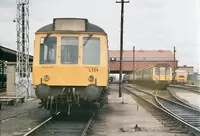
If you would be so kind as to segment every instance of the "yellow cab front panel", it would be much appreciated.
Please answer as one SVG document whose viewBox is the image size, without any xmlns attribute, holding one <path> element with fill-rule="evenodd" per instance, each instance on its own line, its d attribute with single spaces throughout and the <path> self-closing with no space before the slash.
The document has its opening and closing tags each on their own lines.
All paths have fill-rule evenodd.
<svg viewBox="0 0 200 136">
<path fill-rule="evenodd" d="M 92 34 L 91 38 L 90 35 L 85 33 L 81 34 L 52 34 L 46 38 L 48 34 L 36 34 L 35 43 L 35 47 L 33 67 L 33 84 L 36 85 L 43 83 L 47 84 L 51 86 L 86 86 L 89 84 L 95 84 L 95 83 L 99 86 L 107 86 L 108 82 L 108 55 L 107 36 L 104 34 Z M 94 57 L 99 57 L 98 64 L 92 64 L 96 61 L 94 61 L 90 64 L 87 64 L 87 60 L 83 59 L 86 58 L 93 60 L 91 58 L 92 53 Z M 49 43 L 54 43 L 48 47 L 53 49 L 47 49 L 40 46 L 44 45 L 40 43 L 49 38 Z M 48 53 L 53 55 L 54 61 L 47 61 L 48 63 L 44 63 L 40 60 L 45 60 Z M 71 59 L 70 56 L 73 56 L 77 60 L 72 63 L 66 63 Z M 95 52 L 96 49 L 92 45 L 97 45 L 98 42 L 100 52 Z M 92 51 L 88 48 L 94 48 Z M 47 45 L 48 41 L 45 41 Z M 49 50 L 46 53 L 45 50 Z M 64 46 L 63 43 L 66 45 L 68 46 Z"/>
</svg>

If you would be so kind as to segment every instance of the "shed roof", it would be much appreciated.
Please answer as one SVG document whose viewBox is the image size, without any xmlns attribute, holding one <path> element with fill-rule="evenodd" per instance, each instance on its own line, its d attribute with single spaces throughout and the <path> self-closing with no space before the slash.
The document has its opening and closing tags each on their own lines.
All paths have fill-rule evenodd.
<svg viewBox="0 0 200 136">
<path fill-rule="evenodd" d="M 16 51 L 12 49 L 10 49 L 1 45 L 0 46 L 0 60 L 11 61 L 15 62 L 16 61 L 16 57 L 17 51 Z M 31 55 L 29 55 L 29 61 L 33 61 L 33 56 Z"/>
<path fill-rule="evenodd" d="M 174 57 L 172 52 L 169 50 L 135 50 L 135 58 L 172 58 Z M 118 58 L 120 57 L 120 51 L 118 50 L 110 50 L 109 53 L 110 59 L 111 57 Z M 123 58 L 132 58 L 133 56 L 133 51 L 131 50 L 124 50 L 123 54 Z"/>
</svg>

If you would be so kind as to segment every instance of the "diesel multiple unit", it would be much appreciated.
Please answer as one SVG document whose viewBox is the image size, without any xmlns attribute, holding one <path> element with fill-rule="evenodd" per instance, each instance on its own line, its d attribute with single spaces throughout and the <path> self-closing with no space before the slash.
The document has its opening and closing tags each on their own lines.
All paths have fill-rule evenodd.
<svg viewBox="0 0 200 136">
<path fill-rule="evenodd" d="M 135 71 L 134 77 L 133 78 L 133 74 L 128 74 L 124 76 L 125 83 L 126 82 L 133 83 L 133 81 L 137 84 L 147 86 L 145 87 L 149 87 L 159 89 L 164 89 L 171 83 L 172 79 L 172 68 L 167 64 L 157 64 L 155 65 L 150 67 Z"/>
<path fill-rule="evenodd" d="M 69 115 L 73 109 L 80 108 L 84 109 L 91 106 L 91 104 L 101 103 L 104 95 L 106 91 L 108 84 L 108 41 L 106 32 L 98 26 L 91 23 L 86 19 L 78 18 L 54 18 L 52 24 L 45 25 L 41 28 L 35 33 L 34 50 L 33 73 L 33 82 L 36 87 L 35 90 L 37 97 L 41 99 L 43 105 L 46 109 L 51 111 L 52 115 L 53 115 L 59 112 L 67 112 Z"/>
</svg>

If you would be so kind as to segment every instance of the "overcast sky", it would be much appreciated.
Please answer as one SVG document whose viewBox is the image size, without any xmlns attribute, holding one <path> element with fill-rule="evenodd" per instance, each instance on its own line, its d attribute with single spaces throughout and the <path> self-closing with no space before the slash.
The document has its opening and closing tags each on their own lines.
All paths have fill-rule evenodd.
<svg viewBox="0 0 200 136">
<path fill-rule="evenodd" d="M 200 7 L 198 3 L 200 0 L 130 0 L 130 4 L 125 4 L 125 13 L 124 36 L 124 49 L 132 49 L 133 44 L 138 49 L 155 49 L 153 50 L 164 49 L 173 50 L 173 46 L 176 46 L 177 50 L 177 56 L 180 65 L 186 64 L 195 66 L 199 61 L 198 55 L 200 43 Z M 33 47 L 34 33 L 41 27 L 46 24 L 52 23 L 53 17 L 77 17 L 88 18 L 89 22 L 96 24 L 103 28 L 108 33 L 110 49 L 119 49 L 120 21 L 120 4 L 116 4 L 114 0 L 30 0 L 30 54 L 33 54 Z M 16 0 L 0 0 L 0 43 L 9 48 L 16 49 L 16 24 L 12 21 L 16 16 Z"/>
</svg>

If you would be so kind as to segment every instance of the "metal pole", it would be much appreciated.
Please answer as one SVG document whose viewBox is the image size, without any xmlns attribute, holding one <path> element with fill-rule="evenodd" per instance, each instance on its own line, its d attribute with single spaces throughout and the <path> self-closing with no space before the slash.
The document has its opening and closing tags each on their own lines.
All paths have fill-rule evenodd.
<svg viewBox="0 0 200 136">
<path fill-rule="evenodd" d="M 123 30 L 124 16 L 124 3 L 129 3 L 129 1 L 120 0 L 122 1 L 120 2 L 116 1 L 116 3 L 121 3 L 121 23 L 120 38 L 120 68 L 119 83 L 119 97 L 122 97 L 122 72 L 123 74 L 122 69 L 122 65 L 123 51 Z"/>
<path fill-rule="evenodd" d="M 133 83 L 134 85 L 135 73 L 135 46 L 133 46 Z"/>
<path fill-rule="evenodd" d="M 175 56 L 176 50 L 174 45 L 174 77 L 173 75 L 174 80 L 174 84 L 175 86 L 175 82 L 176 72 L 175 74 L 176 66 L 176 60 Z"/>
<path fill-rule="evenodd" d="M 16 96 L 19 97 L 23 97 L 28 98 L 29 96 L 29 77 L 30 73 L 29 68 L 29 0 L 18 0 L 16 1 L 17 7 L 17 15 L 15 20 L 12 20 L 18 24 L 16 24 L 17 32 L 17 80 L 18 82 L 16 86 Z"/>
</svg>

